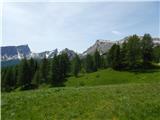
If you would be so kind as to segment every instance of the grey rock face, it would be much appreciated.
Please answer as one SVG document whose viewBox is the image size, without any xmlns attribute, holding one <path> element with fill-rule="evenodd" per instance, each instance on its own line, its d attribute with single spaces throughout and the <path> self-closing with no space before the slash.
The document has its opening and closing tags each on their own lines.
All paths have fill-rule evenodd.
<svg viewBox="0 0 160 120">
<path fill-rule="evenodd" d="M 22 59 L 22 58 L 30 56 L 31 52 L 29 47 L 27 46 L 29 45 L 21 45 L 19 46 L 11 46 L 1 47 L 1 59 L 2 61 L 16 59 Z"/>
<path fill-rule="evenodd" d="M 1 59 L 2 61 L 15 60 L 20 60 L 24 58 L 25 56 L 28 59 L 32 58 L 30 57 L 37 59 L 49 58 L 53 58 L 56 54 L 60 54 L 64 52 L 68 54 L 69 59 L 73 59 L 75 56 L 76 52 L 67 48 L 59 52 L 58 51 L 57 49 L 50 51 L 46 51 L 39 53 L 35 53 L 31 52 L 31 51 L 28 45 L 22 45 L 18 46 L 9 46 L 1 47 Z M 121 44 L 125 41 L 127 41 L 127 40 L 129 36 L 117 41 L 105 40 L 97 40 L 94 44 L 81 54 L 77 54 L 81 57 L 79 58 L 82 58 L 88 54 L 94 54 L 94 53 L 97 49 L 100 53 L 102 55 L 108 51 L 112 46 L 112 45 L 116 43 Z M 160 38 L 153 38 L 154 45 L 160 45 Z M 141 40 L 142 38 L 142 36 L 138 36 L 140 37 Z"/>
<path fill-rule="evenodd" d="M 112 45 L 116 43 L 121 44 L 125 41 L 127 41 L 129 37 L 130 36 L 126 37 L 120 40 L 115 41 L 105 40 L 97 40 L 95 44 L 90 47 L 84 52 L 83 53 L 82 55 L 84 56 L 88 54 L 93 54 L 96 50 L 97 49 L 100 53 L 101 55 L 107 52 L 108 52 L 108 51 L 112 46 Z M 160 45 L 160 38 L 153 38 L 153 41 L 154 45 Z M 139 35 L 140 39 L 144 38 L 141 36 L 140 36 Z"/>
</svg>

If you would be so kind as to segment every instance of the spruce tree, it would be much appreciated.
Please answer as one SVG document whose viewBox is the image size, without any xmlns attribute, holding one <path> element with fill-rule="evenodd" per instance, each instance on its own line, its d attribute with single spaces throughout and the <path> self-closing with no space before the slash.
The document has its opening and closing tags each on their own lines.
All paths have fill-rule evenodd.
<svg viewBox="0 0 160 120">
<path fill-rule="evenodd" d="M 31 72 L 29 74 L 31 75 L 29 76 L 30 78 L 28 79 L 32 80 L 36 71 L 37 67 L 37 62 L 32 58 L 28 61 L 28 65 L 29 69 L 28 72 Z"/>
<path fill-rule="evenodd" d="M 67 75 L 68 72 L 69 74 L 70 68 L 70 63 L 69 58 L 67 54 L 68 53 L 61 53 L 63 54 L 59 55 L 59 66 L 61 74 L 61 79 L 64 79 Z"/>
<path fill-rule="evenodd" d="M 143 37 L 141 44 L 142 46 L 142 59 L 145 66 L 146 66 L 152 61 L 153 55 L 153 41 L 151 36 L 149 35 L 151 34 L 145 34 Z"/>
<path fill-rule="evenodd" d="M 50 82 L 52 86 L 59 86 L 59 85 L 61 81 L 60 80 L 60 76 L 61 72 L 60 74 L 59 61 L 59 56 L 55 55 L 55 56 L 52 61 L 51 66 L 49 77 Z"/>
<path fill-rule="evenodd" d="M 89 72 L 87 73 L 92 72 L 96 71 L 95 64 L 94 63 L 93 56 L 92 56 L 88 54 L 85 59 L 85 68 L 86 72 Z"/>
<path fill-rule="evenodd" d="M 120 63 L 121 65 L 120 60 L 121 62 L 120 57 L 120 46 L 116 44 L 114 44 L 109 51 L 108 56 L 108 60 L 111 68 L 112 67 L 114 69 L 120 69 Z"/>
<path fill-rule="evenodd" d="M 44 58 L 41 63 L 40 66 L 40 71 L 39 69 L 40 75 L 40 83 L 49 83 L 48 77 L 49 67 L 49 63 L 47 59 L 45 58 Z"/>
<path fill-rule="evenodd" d="M 130 36 L 127 43 L 127 53 L 126 57 L 127 59 L 127 63 L 130 69 L 134 69 L 138 67 L 139 67 L 139 65 L 141 61 L 141 46 L 139 37 L 136 35 L 132 35 L 134 36 Z"/>
<path fill-rule="evenodd" d="M 122 43 L 122 46 L 120 50 L 120 58 L 121 62 L 120 60 L 121 64 L 121 69 L 123 69 L 127 68 L 127 42 L 126 41 Z"/>
<path fill-rule="evenodd" d="M 81 69 L 81 62 L 79 56 L 76 54 L 75 58 L 73 60 L 73 73 L 75 77 L 77 77 Z"/>
<path fill-rule="evenodd" d="M 159 63 L 160 63 L 160 45 L 156 46 L 155 46 L 153 50 L 153 56 L 154 62 Z"/>
<path fill-rule="evenodd" d="M 21 62 L 19 66 L 18 77 L 18 84 L 21 88 L 23 90 L 32 88 L 31 87 L 31 79 L 30 78 L 31 74 L 29 66 L 27 61 L 25 57 Z"/>
<path fill-rule="evenodd" d="M 102 62 L 101 57 L 97 49 L 96 50 L 94 54 L 94 60 L 95 68 L 98 69 L 101 67 Z"/>
<path fill-rule="evenodd" d="M 32 83 L 33 87 L 36 88 L 40 85 L 40 73 L 38 69 L 37 69 L 35 73 L 31 83 Z"/>
<path fill-rule="evenodd" d="M 13 78 L 13 68 L 8 68 L 4 77 L 3 84 L 2 83 L 3 88 L 2 91 L 7 91 L 8 92 L 14 89 L 16 84 L 16 82 Z"/>
</svg>

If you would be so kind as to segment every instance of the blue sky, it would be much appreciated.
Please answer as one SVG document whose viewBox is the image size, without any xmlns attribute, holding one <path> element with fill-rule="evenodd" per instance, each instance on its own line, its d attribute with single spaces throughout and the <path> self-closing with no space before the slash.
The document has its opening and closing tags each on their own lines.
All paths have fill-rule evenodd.
<svg viewBox="0 0 160 120">
<path fill-rule="evenodd" d="M 56 48 L 60 50 L 67 48 L 75 50 L 77 52 L 82 52 L 92 45 L 98 39 L 113 40 L 117 40 L 121 39 L 126 36 L 134 34 L 142 35 L 145 33 L 149 33 L 155 37 L 160 37 L 159 25 L 160 15 L 159 11 L 160 3 L 155 1 L 156 2 L 140 2 L 135 2 L 73 2 L 11 2 L 7 2 L 3 4 L 2 29 L 2 45 L 15 45 L 28 44 L 33 52 L 40 52 L 46 50 L 52 50 Z"/>
</svg>

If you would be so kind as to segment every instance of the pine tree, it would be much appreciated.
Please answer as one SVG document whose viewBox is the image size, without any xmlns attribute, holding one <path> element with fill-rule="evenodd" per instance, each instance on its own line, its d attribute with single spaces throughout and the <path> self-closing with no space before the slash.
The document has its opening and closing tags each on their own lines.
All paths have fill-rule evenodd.
<svg viewBox="0 0 160 120">
<path fill-rule="evenodd" d="M 40 82 L 40 73 L 38 69 L 37 69 L 35 73 L 31 83 L 32 83 L 33 87 L 36 88 L 39 86 Z"/>
<path fill-rule="evenodd" d="M 3 83 L 2 87 L 3 86 L 2 92 L 3 91 L 7 91 L 8 92 L 14 89 L 16 84 L 16 82 L 13 78 L 13 68 L 8 68 L 4 77 Z"/>
<path fill-rule="evenodd" d="M 48 77 L 49 67 L 49 63 L 47 59 L 45 58 L 44 58 L 41 63 L 40 66 L 40 83 L 49 83 Z"/>
<path fill-rule="evenodd" d="M 37 63 L 32 57 L 28 62 L 29 71 L 27 72 L 31 72 L 28 74 L 30 74 L 29 79 L 32 80 L 36 71 L 37 67 Z"/>
<path fill-rule="evenodd" d="M 59 55 L 59 66 L 61 74 L 61 79 L 64 79 L 66 76 L 68 72 L 69 74 L 70 68 L 70 63 L 67 53 L 61 53 L 63 54 Z"/>
<path fill-rule="evenodd" d="M 81 69 L 81 62 L 79 56 L 76 54 L 75 58 L 73 60 L 73 73 L 75 77 L 77 77 Z"/>
<path fill-rule="evenodd" d="M 122 48 L 120 50 L 120 58 L 121 62 L 120 60 L 121 64 L 121 69 L 125 69 L 128 65 L 127 64 L 127 43 L 125 42 L 122 43 Z"/>
<path fill-rule="evenodd" d="M 114 69 L 120 69 L 120 46 L 116 44 L 114 44 L 109 51 L 108 56 L 108 60 L 110 64 L 110 66 Z"/>
<path fill-rule="evenodd" d="M 153 50 L 154 61 L 157 63 L 160 63 L 160 45 L 156 46 L 155 46 Z"/>
<path fill-rule="evenodd" d="M 102 60 L 101 62 L 101 57 L 97 49 L 94 54 L 94 59 L 95 69 L 99 69 L 100 68 L 102 63 L 101 64 Z"/>
<path fill-rule="evenodd" d="M 149 64 L 152 60 L 153 56 L 153 41 L 150 35 L 151 34 L 145 34 L 143 37 L 141 44 L 142 46 L 142 56 L 143 62 L 145 66 Z"/>
<path fill-rule="evenodd" d="M 89 72 L 87 73 L 91 72 L 96 71 L 95 64 L 94 66 L 94 61 L 92 56 L 88 54 L 85 59 L 85 68 L 86 72 Z"/>
<path fill-rule="evenodd" d="M 31 87 L 31 79 L 30 78 L 31 74 L 29 66 L 27 61 L 25 57 L 21 62 L 19 66 L 18 77 L 18 84 L 21 88 L 23 90 L 32 88 Z"/>
<path fill-rule="evenodd" d="M 60 74 L 59 61 L 59 56 L 55 56 L 52 61 L 51 66 L 49 77 L 50 82 L 52 86 L 58 86 L 59 85 L 61 81 L 60 80 L 60 76 L 61 72 Z"/>
<path fill-rule="evenodd" d="M 132 35 L 134 36 L 129 37 L 127 45 L 127 53 L 126 57 L 127 59 L 127 63 L 130 69 L 135 69 L 135 68 L 139 67 L 139 65 L 141 61 L 141 51 L 140 40 L 138 36 L 136 35 Z"/>
</svg>

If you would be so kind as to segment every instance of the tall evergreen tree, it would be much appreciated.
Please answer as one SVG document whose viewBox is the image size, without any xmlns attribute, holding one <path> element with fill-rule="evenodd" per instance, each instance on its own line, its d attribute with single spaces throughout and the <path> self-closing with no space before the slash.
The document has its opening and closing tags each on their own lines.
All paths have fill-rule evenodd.
<svg viewBox="0 0 160 120">
<path fill-rule="evenodd" d="M 141 44 L 142 46 L 142 56 L 143 62 L 146 66 L 148 64 L 152 61 L 153 55 L 153 41 L 151 36 L 149 35 L 151 34 L 145 34 L 143 37 Z"/>
<path fill-rule="evenodd" d="M 123 41 L 122 46 L 120 50 L 120 59 L 121 61 L 120 60 L 121 64 L 121 68 L 124 69 L 127 67 L 127 44 L 128 43 L 124 42 Z"/>
<path fill-rule="evenodd" d="M 94 60 L 95 68 L 98 69 L 101 67 L 102 62 L 101 57 L 97 49 L 96 50 L 94 54 Z"/>
<path fill-rule="evenodd" d="M 94 61 L 92 56 L 88 54 L 85 59 L 85 68 L 86 72 L 91 72 L 96 71 L 95 64 L 94 66 Z"/>
<path fill-rule="evenodd" d="M 36 88 L 39 86 L 40 82 L 40 74 L 39 69 L 37 69 L 32 80 L 32 82 L 31 82 L 35 89 Z"/>
<path fill-rule="evenodd" d="M 2 86 L 3 86 L 2 91 L 7 91 L 8 92 L 15 88 L 16 82 L 13 78 L 14 74 L 13 76 L 13 68 L 8 68 L 5 75 L 2 83 L 3 83 Z"/>
<path fill-rule="evenodd" d="M 110 64 L 110 66 L 114 69 L 120 69 L 120 46 L 116 44 L 114 44 L 109 51 L 108 56 L 108 60 Z"/>
<path fill-rule="evenodd" d="M 33 78 L 37 68 L 37 64 L 36 59 L 35 61 L 32 57 L 28 62 L 28 66 L 29 68 L 28 72 L 30 72 L 29 75 L 30 75 L 29 78 L 31 81 Z"/>
<path fill-rule="evenodd" d="M 29 66 L 27 61 L 25 57 L 21 62 L 19 66 L 18 77 L 18 84 L 21 88 L 22 89 L 30 89 L 31 87 L 31 79 L 30 78 L 31 74 Z"/>
<path fill-rule="evenodd" d="M 76 54 L 75 58 L 73 60 L 73 73 L 75 77 L 77 77 L 81 69 L 81 62 L 79 56 Z"/>
<path fill-rule="evenodd" d="M 68 53 L 63 53 L 57 57 L 59 57 L 59 64 L 60 74 L 61 72 L 60 76 L 63 81 L 64 79 L 67 75 L 68 72 L 69 74 L 70 68 L 70 63 L 69 58 L 67 54 Z"/>
<path fill-rule="evenodd" d="M 156 46 L 155 46 L 153 50 L 154 61 L 157 63 L 160 63 L 160 45 Z"/>
<path fill-rule="evenodd" d="M 60 59 L 60 55 L 57 56 L 57 54 L 53 59 L 51 65 L 50 73 L 49 78 L 50 82 L 52 86 L 62 86 L 63 80 L 63 76 L 62 78 L 63 74 L 61 68 L 62 67 L 60 63 L 61 62 Z"/>
<path fill-rule="evenodd" d="M 49 63 L 47 59 L 45 58 L 44 58 L 41 63 L 40 66 L 40 71 L 39 69 L 40 75 L 40 83 L 49 83 L 48 77 L 49 67 Z"/>
<path fill-rule="evenodd" d="M 139 67 L 139 64 L 141 60 L 141 49 L 140 40 L 138 36 L 136 35 L 132 35 L 134 36 L 130 36 L 128 40 L 127 47 L 127 61 L 130 68 L 135 68 Z"/>
</svg>

